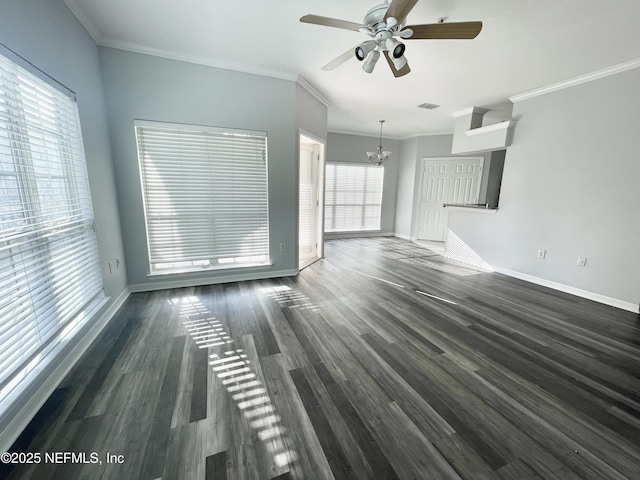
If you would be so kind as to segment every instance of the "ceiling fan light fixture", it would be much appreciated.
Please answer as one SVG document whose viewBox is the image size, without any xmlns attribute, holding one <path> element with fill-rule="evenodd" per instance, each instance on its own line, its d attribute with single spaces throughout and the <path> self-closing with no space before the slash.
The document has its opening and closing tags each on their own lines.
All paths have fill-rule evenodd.
<svg viewBox="0 0 640 480">
<path fill-rule="evenodd" d="M 376 48 L 377 44 L 376 40 L 369 40 L 356 47 L 355 52 L 356 57 L 359 61 L 363 61 L 369 54 L 371 52 Z"/>
<path fill-rule="evenodd" d="M 391 59 L 396 69 L 397 70 L 401 70 L 406 64 L 407 66 L 407 61 L 406 56 L 402 55 L 399 57 L 392 57 Z"/>
<path fill-rule="evenodd" d="M 368 55 L 365 61 L 362 66 L 363 70 L 367 73 L 372 73 L 373 70 L 380 56 L 380 53 L 376 50 L 372 50 Z"/>
<path fill-rule="evenodd" d="M 324 71 L 331 71 L 351 58 L 355 55 L 358 60 L 367 63 L 364 71 L 371 73 L 378 58 L 369 55 L 375 50 L 379 53 L 383 53 L 395 78 L 406 76 L 411 70 L 404 55 L 405 45 L 397 39 L 427 40 L 446 39 L 474 39 L 482 29 L 482 21 L 454 22 L 447 22 L 447 17 L 440 17 L 436 24 L 419 24 L 407 25 L 407 17 L 419 0 L 385 0 L 384 3 L 377 4 L 366 13 L 364 20 L 360 23 L 311 14 L 305 15 L 300 18 L 301 22 L 357 32 L 367 35 L 371 39 L 357 45 L 355 49 L 351 48 L 321 68 Z"/>
<path fill-rule="evenodd" d="M 385 43 L 387 50 L 391 53 L 392 58 L 396 59 L 402 57 L 405 51 L 405 45 L 397 40 L 393 38 L 388 38 Z"/>
</svg>

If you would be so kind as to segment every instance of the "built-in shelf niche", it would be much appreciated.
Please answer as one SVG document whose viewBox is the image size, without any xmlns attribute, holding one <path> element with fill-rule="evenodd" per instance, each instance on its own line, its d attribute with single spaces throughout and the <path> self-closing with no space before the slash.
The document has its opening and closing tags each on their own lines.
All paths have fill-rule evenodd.
<svg viewBox="0 0 640 480">
<path fill-rule="evenodd" d="M 476 153 L 504 149 L 510 145 L 513 131 L 516 121 L 508 120 L 486 126 L 482 126 L 484 115 L 490 110 L 478 107 L 472 107 L 454 114 L 455 119 L 453 140 L 452 147 L 452 154 Z"/>
</svg>

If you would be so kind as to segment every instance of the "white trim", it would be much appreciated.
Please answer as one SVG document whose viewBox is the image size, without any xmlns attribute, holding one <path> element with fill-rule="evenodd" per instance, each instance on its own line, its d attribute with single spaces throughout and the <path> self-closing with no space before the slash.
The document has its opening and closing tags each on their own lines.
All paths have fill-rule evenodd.
<svg viewBox="0 0 640 480">
<path fill-rule="evenodd" d="M 448 131 L 433 132 L 412 134 L 407 136 L 396 138 L 402 141 L 411 139 L 416 138 L 436 136 L 452 136 L 454 132 L 450 130 Z"/>
<path fill-rule="evenodd" d="M 383 137 L 383 140 L 387 139 L 392 140 L 402 141 L 407 140 L 414 138 L 428 137 L 435 136 L 448 136 L 453 135 L 453 130 L 448 130 L 446 131 L 427 132 L 421 133 L 414 133 L 402 136 L 394 135 L 388 135 L 386 133 Z M 368 137 L 375 138 L 379 138 L 379 134 L 377 135 L 366 133 L 344 130 L 332 129 L 328 129 L 327 133 L 343 135 L 356 136 Z"/>
<path fill-rule="evenodd" d="M 332 130 L 330 129 L 326 132 L 333 134 L 345 135 L 354 136 L 358 136 L 379 139 L 380 135 L 379 134 L 358 132 L 354 131 L 350 131 L 342 130 L 344 131 L 336 130 Z M 402 140 L 402 137 L 392 136 L 386 134 L 382 137 L 383 141 L 386 139 L 393 140 Z"/>
<path fill-rule="evenodd" d="M 15 441 L 58 386 L 107 325 L 127 299 L 132 291 L 127 287 L 120 294 L 99 317 L 95 318 L 92 325 L 66 356 L 58 361 L 52 373 L 43 378 L 36 378 L 41 382 L 34 393 L 27 399 L 23 403 L 19 410 L 14 414 L 12 419 L 0 433 L 0 451 L 7 451 Z"/>
<path fill-rule="evenodd" d="M 161 128 L 181 130 L 187 130 L 197 132 L 204 132 L 216 134 L 226 134 L 251 137 L 267 138 L 268 133 L 264 131 L 241 129 L 230 127 L 223 127 L 203 125 L 158 121 L 141 119 L 133 119 L 134 127 L 146 127 Z"/>
<path fill-rule="evenodd" d="M 640 67 L 640 57 L 632 60 L 569 79 L 519 94 L 508 97 L 511 102 L 515 103 L 578 85 L 620 73 Z"/>
<path fill-rule="evenodd" d="M 299 269 L 290 269 L 288 270 L 272 271 L 260 273 L 259 272 L 247 273 L 214 277 L 209 276 L 205 277 L 175 280 L 155 281 L 149 283 L 135 284 L 129 286 L 130 291 L 135 293 L 187 287 L 224 283 L 266 279 L 298 275 Z"/>
<path fill-rule="evenodd" d="M 335 232 L 333 233 L 325 232 L 325 240 L 347 239 L 352 238 L 380 237 L 385 236 L 393 237 L 394 233 L 390 232 L 372 231 L 355 231 L 353 232 Z"/>
<path fill-rule="evenodd" d="M 270 263 L 241 263 L 237 264 L 233 263 L 227 264 L 210 266 L 206 268 L 197 268 L 178 270 L 163 270 L 152 272 L 147 274 L 146 277 L 150 279 L 157 278 L 181 277 L 193 275 L 209 275 L 215 272 L 234 270 L 240 270 L 245 268 L 249 269 L 271 269 L 274 264 Z"/>
<path fill-rule="evenodd" d="M 92 38 L 97 45 L 102 45 L 104 37 L 101 34 L 95 23 L 91 19 L 91 15 L 86 15 L 84 7 L 76 1 L 68 0 L 64 0 L 65 4 L 87 32 Z"/>
<path fill-rule="evenodd" d="M 247 74 L 276 78 L 295 82 L 297 78 L 297 74 L 240 63 L 235 63 L 220 61 L 213 61 L 210 59 L 198 56 L 186 55 L 159 49 L 148 48 L 126 42 L 114 41 L 108 41 L 104 42 L 97 42 L 101 46 L 130 52 L 158 57 L 163 59 L 183 62 L 212 67 L 227 70 L 235 71 Z"/>
<path fill-rule="evenodd" d="M 455 118 L 463 117 L 464 116 L 474 114 L 478 114 L 483 115 L 490 111 L 489 109 L 473 106 L 475 107 L 469 107 L 465 109 L 452 113 L 452 116 Z"/>
<path fill-rule="evenodd" d="M 470 211 L 474 212 L 491 213 L 496 213 L 500 208 L 491 208 L 477 207 L 473 207 L 461 205 L 447 205 L 443 208 L 454 210 Z"/>
<path fill-rule="evenodd" d="M 317 136 L 317 135 L 312 134 L 301 128 L 298 128 L 298 140 L 299 140 L 301 136 L 306 138 L 312 142 L 319 144 L 326 148 L 326 144 L 327 140 Z"/>
<path fill-rule="evenodd" d="M 322 259 L 324 257 L 319 256 L 315 256 L 308 259 L 299 264 L 299 271 L 300 271 L 309 266 L 317 261 Z"/>
<path fill-rule="evenodd" d="M 517 123 L 514 121 L 504 121 L 498 123 L 486 126 L 476 128 L 464 131 L 465 135 L 470 136 L 496 131 L 505 130 L 513 127 Z"/>
<path fill-rule="evenodd" d="M 401 234 L 396 232 L 396 233 L 393 234 L 394 237 L 397 237 L 402 239 L 411 241 L 412 240 L 410 236 L 408 235 Z"/>
<path fill-rule="evenodd" d="M 639 313 L 639 306 L 636 304 L 585 290 L 530 275 L 516 271 L 504 268 L 492 266 L 495 272 L 536 284 L 574 295 L 580 297 L 635 313 Z"/>
<path fill-rule="evenodd" d="M 297 148 L 298 152 L 296 176 L 299 180 L 300 156 L 301 141 L 303 138 L 313 143 L 313 145 L 318 147 L 319 152 L 317 177 L 318 201 L 317 235 L 318 244 L 316 249 L 317 259 L 324 258 L 324 222 L 325 200 L 324 192 L 327 138 L 323 139 L 312 134 L 301 128 L 298 128 L 298 141 Z M 299 230 L 299 183 L 297 183 L 297 199 L 296 206 L 297 230 Z M 295 258 L 299 258 L 299 245 L 296 244 L 295 253 Z M 309 263 L 299 264 L 299 271 L 311 264 Z"/>
<path fill-rule="evenodd" d="M 326 107 L 329 107 L 332 103 L 323 95 L 311 84 L 303 77 L 299 74 L 296 80 L 296 83 L 310 94 L 319 101 Z"/>
</svg>

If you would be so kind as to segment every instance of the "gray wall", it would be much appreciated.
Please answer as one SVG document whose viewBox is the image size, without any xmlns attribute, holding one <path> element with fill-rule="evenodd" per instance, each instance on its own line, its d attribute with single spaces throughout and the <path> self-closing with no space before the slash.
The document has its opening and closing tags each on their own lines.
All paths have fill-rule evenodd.
<svg viewBox="0 0 640 480">
<path fill-rule="evenodd" d="M 106 113 L 97 46 L 61 0 L 3 1 L 0 10 L 0 42 L 74 92 L 77 98 L 98 240 L 105 294 L 110 298 L 100 314 L 91 318 L 92 322 L 63 344 L 56 357 L 51 359 L 29 384 L 20 386 L 21 394 L 8 405 L 5 398 L 0 416 L 0 444 L 3 450 L 8 448 L 58 384 L 75 361 L 95 337 L 126 292 L 126 279 L 124 250 L 122 242 Z M 120 268 L 109 274 L 108 263 L 120 259 Z"/>
<path fill-rule="evenodd" d="M 392 152 L 390 158 L 385 164 L 381 218 L 381 234 L 392 235 L 394 233 L 399 164 L 401 156 L 401 141 L 382 138 L 382 142 L 384 149 Z M 374 137 L 351 135 L 335 133 L 328 133 L 326 160 L 333 162 L 360 163 L 370 163 L 366 156 L 366 151 L 375 151 L 379 143 L 379 137 Z M 326 238 L 331 238 L 337 235 L 326 234 Z"/>
<path fill-rule="evenodd" d="M 395 229 L 396 235 L 409 239 L 415 235 L 413 231 L 416 208 L 417 174 L 420 164 L 419 160 L 425 157 L 438 157 L 451 156 L 452 135 L 436 135 L 415 137 L 402 141 L 398 179 L 397 204 Z"/>
<path fill-rule="evenodd" d="M 416 232 L 417 199 L 416 194 L 419 184 L 419 172 L 422 159 L 430 157 L 454 157 L 451 152 L 453 134 L 443 135 L 421 136 L 408 139 L 402 141 L 400 159 L 398 170 L 398 181 L 395 220 L 395 234 L 401 237 L 414 239 Z M 486 192 L 486 183 L 490 162 L 490 153 L 477 153 L 458 156 L 484 156 L 483 176 L 479 198 L 484 199 Z"/>
<path fill-rule="evenodd" d="M 448 226 L 490 265 L 624 302 L 636 307 L 640 299 L 640 215 L 637 210 L 640 203 L 640 108 L 640 68 L 520 102 L 514 105 L 514 116 L 518 120 L 512 145 L 507 150 L 500 200 L 500 208 L 493 216 L 464 211 L 451 211 Z M 537 249 L 547 249 L 546 260 L 536 259 Z M 588 258 L 586 267 L 576 266 L 578 256 Z"/>
<path fill-rule="evenodd" d="M 327 136 L 327 106 L 321 102 L 300 85 L 296 85 L 296 118 L 297 128 L 300 129 L 318 139 L 323 140 L 326 144 Z"/>
<path fill-rule="evenodd" d="M 141 290 L 260 276 L 295 273 L 297 266 L 294 245 L 296 241 L 297 167 L 296 137 L 297 133 L 296 82 L 243 73 L 107 48 L 100 48 L 100 55 L 107 101 L 109 122 L 115 163 L 117 188 L 121 206 L 120 212 L 128 264 L 128 280 L 134 290 Z M 133 121 L 138 119 L 266 131 L 268 138 L 270 241 L 270 253 L 273 266 L 267 270 L 263 268 L 219 271 L 214 273 L 149 278 L 147 243 Z M 279 243 L 286 243 L 287 251 L 280 252 Z"/>
<path fill-rule="evenodd" d="M 0 42 L 76 93 L 97 231 L 105 291 L 107 295 L 116 298 L 126 287 L 125 259 L 121 236 L 112 160 L 107 126 L 104 95 L 97 46 L 62 0 L 33 0 L 27 1 L 3 1 L 0 17 Z M 120 259 L 120 269 L 109 275 L 108 262 Z"/>
<path fill-rule="evenodd" d="M 398 178 L 394 232 L 398 236 L 409 239 L 411 234 L 414 199 L 414 190 L 416 171 L 417 154 L 419 141 L 418 136 L 402 141 L 398 167 Z"/>
</svg>

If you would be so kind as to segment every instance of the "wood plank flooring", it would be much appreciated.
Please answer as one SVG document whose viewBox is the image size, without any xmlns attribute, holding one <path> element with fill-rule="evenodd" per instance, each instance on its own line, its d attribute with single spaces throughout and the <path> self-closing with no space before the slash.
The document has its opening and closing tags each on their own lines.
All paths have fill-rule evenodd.
<svg viewBox="0 0 640 480">
<path fill-rule="evenodd" d="M 637 315 L 503 276 L 452 262 L 401 239 L 378 238 L 330 241 L 326 246 L 326 258 L 306 268 L 296 277 L 134 294 L 56 391 L 16 443 L 13 450 L 42 454 L 41 464 L 3 467 L 0 476 L 12 479 L 216 479 L 378 479 L 640 479 L 640 322 Z M 87 463 L 46 461 L 45 455 L 57 452 L 86 453 Z M 89 463 L 95 453 L 99 463 Z"/>
</svg>

